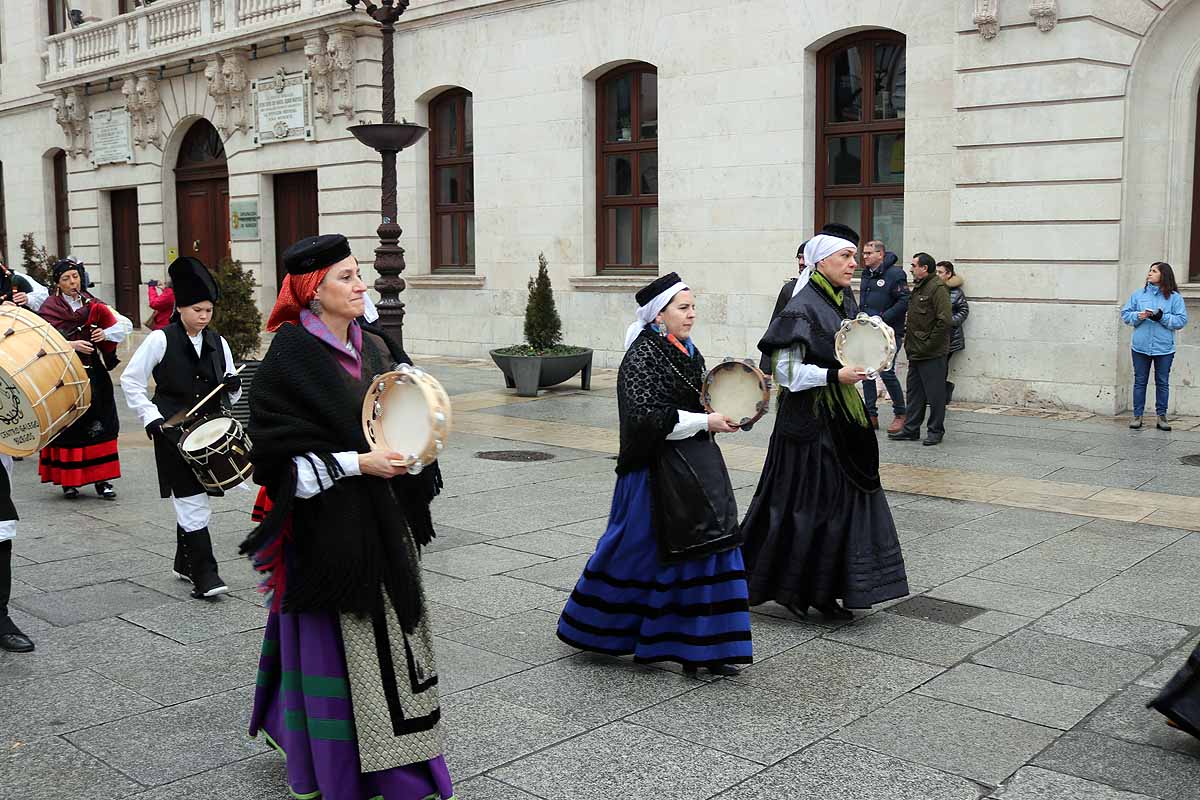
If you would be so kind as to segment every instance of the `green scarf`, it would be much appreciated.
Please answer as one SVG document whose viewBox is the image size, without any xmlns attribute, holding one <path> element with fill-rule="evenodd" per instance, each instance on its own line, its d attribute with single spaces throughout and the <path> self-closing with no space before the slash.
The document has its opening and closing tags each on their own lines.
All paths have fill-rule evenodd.
<svg viewBox="0 0 1200 800">
<path fill-rule="evenodd" d="M 844 384 L 839 382 L 834 384 L 827 384 L 821 388 L 817 399 L 832 413 L 842 412 L 843 417 L 864 427 L 869 426 L 865 410 L 865 406 L 855 384 Z M 811 274 L 811 282 L 833 301 L 839 309 L 843 307 L 843 292 L 835 289 L 824 275 L 814 268 Z"/>
</svg>

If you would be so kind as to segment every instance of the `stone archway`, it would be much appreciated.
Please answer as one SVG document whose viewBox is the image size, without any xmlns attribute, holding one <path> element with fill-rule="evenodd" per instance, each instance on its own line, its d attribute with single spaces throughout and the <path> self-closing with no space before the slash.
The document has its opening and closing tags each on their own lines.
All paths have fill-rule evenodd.
<svg viewBox="0 0 1200 800">
<path fill-rule="evenodd" d="M 205 119 L 198 119 L 187 131 L 182 140 L 174 168 L 175 189 L 178 231 L 178 254 L 196 257 L 211 268 L 221 259 L 229 255 L 230 249 L 228 172 L 223 142 L 215 127 Z"/>
</svg>

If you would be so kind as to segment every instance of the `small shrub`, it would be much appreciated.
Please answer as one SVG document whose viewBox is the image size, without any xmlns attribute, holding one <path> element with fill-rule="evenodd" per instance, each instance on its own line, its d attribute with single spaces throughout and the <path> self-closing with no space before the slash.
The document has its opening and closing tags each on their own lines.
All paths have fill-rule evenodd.
<svg viewBox="0 0 1200 800">
<path fill-rule="evenodd" d="M 525 313 L 524 333 L 527 344 L 535 351 L 547 351 L 559 344 L 562 338 L 562 324 L 556 308 L 544 253 L 539 253 L 537 274 L 529 279 L 528 286 L 529 294 Z"/>
<path fill-rule="evenodd" d="M 21 271 L 38 282 L 48 287 L 52 285 L 52 267 L 58 256 L 48 254 L 45 246 L 38 246 L 32 233 L 27 233 L 21 238 L 20 246 L 22 253 L 22 262 Z"/>
<path fill-rule="evenodd" d="M 260 346 L 262 325 L 262 318 L 255 301 L 256 282 L 252 274 L 242 267 L 241 262 L 227 257 L 221 259 L 212 273 L 220 288 L 220 301 L 216 304 L 212 324 L 213 329 L 227 340 L 235 361 L 244 361 L 255 356 Z"/>
</svg>

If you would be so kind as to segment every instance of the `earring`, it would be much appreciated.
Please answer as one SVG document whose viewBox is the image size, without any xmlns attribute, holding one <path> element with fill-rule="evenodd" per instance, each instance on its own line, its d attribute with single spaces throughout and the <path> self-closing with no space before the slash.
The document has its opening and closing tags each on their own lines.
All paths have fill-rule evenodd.
<svg viewBox="0 0 1200 800">
<path fill-rule="evenodd" d="M 319 300 L 314 298 L 308 303 L 308 310 L 315 315 L 320 316 L 323 310 L 322 306 Z"/>
<path fill-rule="evenodd" d="M 660 323 L 656 323 L 657 330 L 658 334 L 661 338 L 665 338 L 668 334 L 665 324 Z"/>
</svg>

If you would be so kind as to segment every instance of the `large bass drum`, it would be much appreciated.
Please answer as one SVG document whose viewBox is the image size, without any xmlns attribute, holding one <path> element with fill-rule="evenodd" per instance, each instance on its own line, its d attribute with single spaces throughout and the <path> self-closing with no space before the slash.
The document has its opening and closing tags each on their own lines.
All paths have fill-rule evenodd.
<svg viewBox="0 0 1200 800">
<path fill-rule="evenodd" d="M 398 452 L 404 455 L 404 464 L 413 475 L 436 460 L 446 444 L 452 425 L 450 398 L 438 380 L 421 369 L 402 364 L 398 369 L 375 376 L 364 400 L 362 415 L 364 433 L 372 449 Z"/>
<path fill-rule="evenodd" d="M 91 388 L 85 366 L 66 339 L 48 322 L 29 310 L 12 305 L 2 305 L 0 309 L 0 453 L 22 457 L 34 454 L 63 430 L 85 414 L 91 403 Z"/>
</svg>

